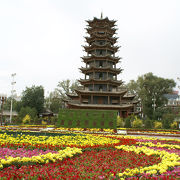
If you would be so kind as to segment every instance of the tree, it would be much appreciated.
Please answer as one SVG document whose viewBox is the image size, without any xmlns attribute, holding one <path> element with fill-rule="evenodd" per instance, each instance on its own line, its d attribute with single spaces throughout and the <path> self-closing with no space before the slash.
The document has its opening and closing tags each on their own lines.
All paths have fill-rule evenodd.
<svg viewBox="0 0 180 180">
<path fill-rule="evenodd" d="M 19 119 L 21 119 L 21 120 L 28 114 L 31 118 L 32 119 L 36 118 L 37 114 L 37 112 L 35 108 L 27 107 L 22 107 L 18 115 Z"/>
<path fill-rule="evenodd" d="M 127 85 L 128 89 L 133 93 L 136 94 L 137 97 L 141 102 L 143 108 L 142 110 L 144 115 L 145 115 L 151 119 L 155 118 L 159 118 L 162 117 L 162 111 L 164 106 L 167 102 L 167 100 L 164 96 L 164 94 L 171 93 L 176 84 L 173 79 L 166 79 L 153 75 L 153 73 L 148 73 L 144 75 L 138 77 L 137 81 L 131 80 Z"/>
<path fill-rule="evenodd" d="M 13 109 L 14 110 L 18 112 L 19 112 L 22 106 L 21 101 L 18 101 L 15 99 L 14 98 L 12 102 L 14 103 L 12 103 Z M 11 104 L 11 97 L 8 97 L 4 105 L 4 110 L 9 110 L 10 112 Z"/>
<path fill-rule="evenodd" d="M 56 90 L 52 92 L 51 92 L 47 98 L 45 100 L 45 106 L 46 108 L 51 110 L 53 113 L 58 113 L 60 108 L 62 107 L 62 100 L 57 90 Z"/>
<path fill-rule="evenodd" d="M 67 94 L 72 93 L 74 93 L 76 88 L 79 86 L 79 83 L 76 79 L 74 82 L 70 82 L 72 81 L 68 79 L 66 80 L 60 81 L 57 86 L 56 90 L 59 94 L 60 98 L 63 99 L 67 98 Z"/>
<path fill-rule="evenodd" d="M 36 109 L 38 114 L 42 112 L 44 108 L 44 88 L 41 86 L 33 86 L 30 88 L 26 87 L 26 89 L 27 90 L 23 91 L 22 96 L 22 106 L 24 107 L 28 107 L 26 106 L 33 108 L 35 108 Z"/>
</svg>

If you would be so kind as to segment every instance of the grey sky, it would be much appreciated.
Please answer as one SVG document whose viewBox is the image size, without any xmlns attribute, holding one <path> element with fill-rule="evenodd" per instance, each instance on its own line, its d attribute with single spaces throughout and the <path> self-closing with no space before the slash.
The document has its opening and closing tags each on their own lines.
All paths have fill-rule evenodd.
<svg viewBox="0 0 180 180">
<path fill-rule="evenodd" d="M 118 28 L 117 35 L 119 37 L 118 44 L 121 48 L 117 55 L 123 58 L 121 63 L 117 65 L 124 69 L 123 73 L 117 77 L 126 82 L 132 79 L 137 79 L 138 76 L 152 71 L 155 75 L 176 80 L 180 73 L 180 0 L 89 0 L 91 1 L 83 0 L 23 0 L 0 0 L 0 93 L 5 93 L 9 95 L 11 90 L 11 74 L 17 72 L 15 89 L 19 95 L 27 87 L 34 85 L 42 85 L 45 89 L 46 93 L 55 89 L 59 81 L 67 79 L 75 80 L 83 77 L 78 68 L 84 66 L 80 57 L 84 55 L 82 45 L 86 45 L 83 37 L 87 35 L 85 31 L 86 25 L 85 20 L 91 19 L 95 16 L 99 18 L 102 10 L 104 17 L 108 16 L 108 18 L 118 20 L 116 24 Z"/>
</svg>

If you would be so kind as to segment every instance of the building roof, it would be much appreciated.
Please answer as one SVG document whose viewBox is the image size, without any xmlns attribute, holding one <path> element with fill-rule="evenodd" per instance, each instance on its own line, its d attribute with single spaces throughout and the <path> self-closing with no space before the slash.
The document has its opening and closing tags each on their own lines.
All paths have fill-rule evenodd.
<svg viewBox="0 0 180 180">
<path fill-rule="evenodd" d="M 179 95 L 177 94 L 172 94 L 174 93 L 170 94 L 164 94 L 164 98 L 165 97 L 169 100 L 175 100 L 179 98 Z"/>
<path fill-rule="evenodd" d="M 90 79 L 84 80 L 86 79 L 80 79 L 79 81 L 80 83 L 85 85 L 86 84 L 94 84 L 92 83 L 96 84 L 94 83 L 103 84 L 109 83 L 115 85 L 120 85 L 124 82 L 120 80 L 106 79 L 100 79 L 102 80 L 98 79 Z"/>
<path fill-rule="evenodd" d="M 98 67 L 92 66 L 88 68 L 83 67 L 79 68 L 82 72 L 83 73 L 88 73 L 93 71 L 96 70 L 96 72 L 104 72 L 104 71 L 118 74 L 123 71 L 122 70 L 121 68 L 113 68 L 109 66 L 103 67 Z"/>
<path fill-rule="evenodd" d="M 85 108 L 92 109 L 115 109 L 119 110 L 120 109 L 124 109 L 134 107 L 133 104 L 128 104 L 114 105 L 110 104 L 112 105 L 100 104 L 78 104 L 77 102 L 77 104 L 69 102 L 68 101 L 68 105 L 71 107 L 81 108 L 84 109 L 82 108 L 87 109 Z"/>
<path fill-rule="evenodd" d="M 110 55 L 108 55 L 108 54 L 104 56 L 103 54 L 103 56 L 101 55 L 98 56 L 94 54 L 90 55 L 92 56 L 85 56 L 81 57 L 84 61 L 86 63 L 91 61 L 95 59 L 98 60 L 107 60 L 118 63 L 120 59 L 123 59 L 119 57 L 114 57 Z"/>
</svg>

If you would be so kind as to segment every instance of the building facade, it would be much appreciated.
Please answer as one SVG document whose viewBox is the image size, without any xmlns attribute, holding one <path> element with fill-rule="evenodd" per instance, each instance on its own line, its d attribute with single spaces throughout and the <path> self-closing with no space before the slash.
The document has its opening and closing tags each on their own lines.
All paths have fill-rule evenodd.
<svg viewBox="0 0 180 180">
<path fill-rule="evenodd" d="M 101 16 L 101 19 L 96 18 L 86 21 L 88 24 L 86 29 L 89 36 L 85 37 L 87 45 L 83 46 L 85 51 L 87 55 L 82 57 L 85 66 L 80 68 L 80 70 L 84 75 L 84 79 L 79 80 L 81 86 L 75 90 L 76 94 L 68 94 L 69 99 L 65 100 L 66 107 L 72 109 L 93 109 L 114 110 L 118 110 L 120 117 L 125 117 L 132 113 L 136 113 L 136 106 L 138 102 L 134 100 L 135 95 L 128 94 L 128 90 L 122 87 L 123 82 L 122 80 L 118 80 L 117 76 L 122 72 L 122 69 L 117 67 L 117 65 L 120 61 L 121 57 L 115 56 L 119 48 L 116 44 L 118 39 L 115 35 L 117 30 L 114 20 L 110 20 Z"/>
</svg>

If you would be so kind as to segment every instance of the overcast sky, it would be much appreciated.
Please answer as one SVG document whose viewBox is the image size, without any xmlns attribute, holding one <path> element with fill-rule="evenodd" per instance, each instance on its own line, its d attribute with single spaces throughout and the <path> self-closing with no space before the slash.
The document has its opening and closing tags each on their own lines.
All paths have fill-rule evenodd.
<svg viewBox="0 0 180 180">
<path fill-rule="evenodd" d="M 15 79 L 16 83 L 15 88 L 18 95 L 27 87 L 43 85 L 46 93 L 55 89 L 59 81 L 68 79 L 75 80 L 83 77 L 78 68 L 85 65 L 80 58 L 85 54 L 82 47 L 85 43 L 84 36 L 87 36 L 85 30 L 87 23 L 84 21 L 95 17 L 99 17 L 102 11 L 104 16 L 116 20 L 118 28 L 117 35 L 119 37 L 117 45 L 121 46 L 120 50 L 116 55 L 122 57 L 122 62 L 117 65 L 125 70 L 117 78 L 127 82 L 132 79 L 136 80 L 138 76 L 150 72 L 160 77 L 174 79 L 177 83 L 177 77 L 180 77 L 180 0 L 85 0 L 0 0 L 0 93 L 5 93 L 10 95 L 11 87 L 11 73 L 17 73 Z"/>
</svg>

